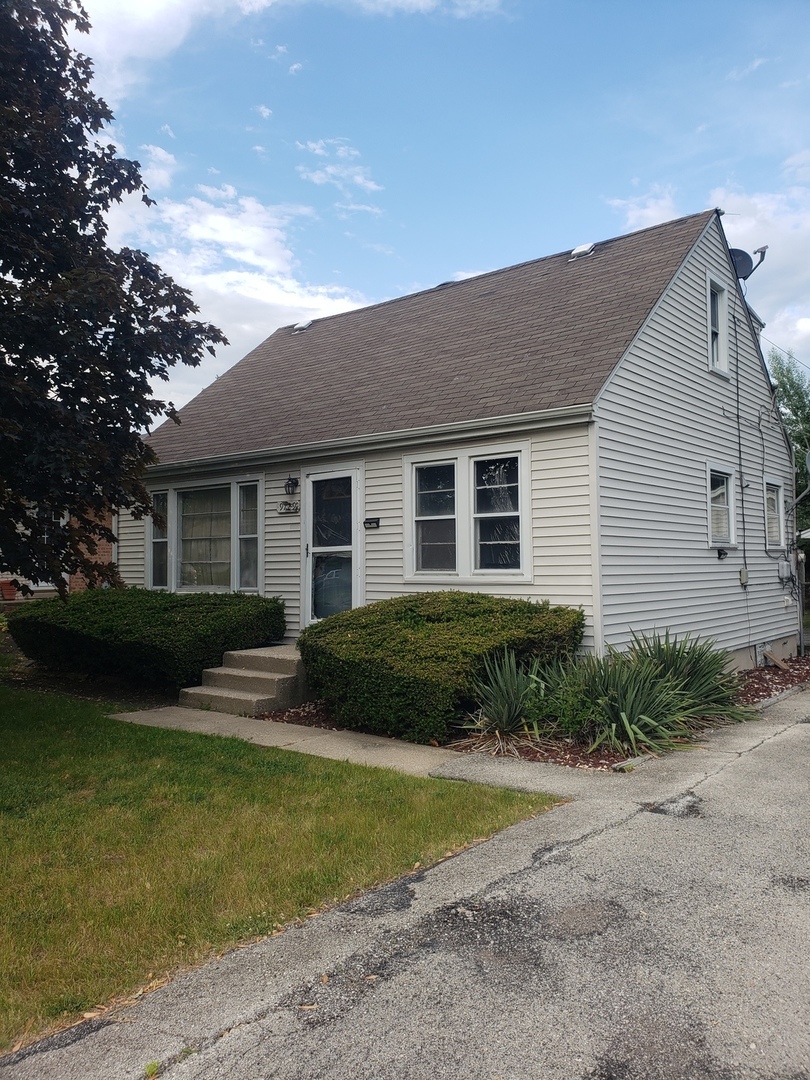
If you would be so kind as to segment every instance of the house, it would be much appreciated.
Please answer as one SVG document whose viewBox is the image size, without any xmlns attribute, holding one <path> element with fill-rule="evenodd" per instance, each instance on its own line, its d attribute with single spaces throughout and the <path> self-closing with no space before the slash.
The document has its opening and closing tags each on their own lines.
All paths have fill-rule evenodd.
<svg viewBox="0 0 810 1080">
<path fill-rule="evenodd" d="M 582 606 L 587 617 L 586 648 L 625 645 L 632 631 L 668 630 L 713 638 L 745 667 L 761 662 L 764 649 L 782 657 L 796 651 L 798 621 L 789 545 L 794 465 L 757 339 L 762 325 L 745 300 L 716 209 L 609 240 L 276 332 L 180 411 L 181 425 L 166 422 L 149 439 L 159 458 L 147 480 L 168 527 L 121 516 L 118 558 L 126 583 L 168 590 L 240 590 L 284 597 L 290 632 L 335 611 L 412 591 L 454 588 Z"/>
<path fill-rule="evenodd" d="M 0 571 L 0 602 L 13 602 L 18 603 L 37 599 L 52 598 L 59 594 L 54 582 L 35 583 L 15 573 Z M 93 557 L 99 564 L 107 565 L 117 563 L 117 544 L 104 540 L 98 540 L 95 553 Z M 68 593 L 82 592 L 88 588 L 88 579 L 82 573 L 76 572 L 65 576 Z M 117 528 L 117 515 L 107 514 L 103 520 L 105 525 L 115 532 Z M 22 592 L 14 585 L 15 581 L 27 588 L 28 592 Z M 54 515 L 54 520 L 64 520 L 63 515 Z"/>
</svg>

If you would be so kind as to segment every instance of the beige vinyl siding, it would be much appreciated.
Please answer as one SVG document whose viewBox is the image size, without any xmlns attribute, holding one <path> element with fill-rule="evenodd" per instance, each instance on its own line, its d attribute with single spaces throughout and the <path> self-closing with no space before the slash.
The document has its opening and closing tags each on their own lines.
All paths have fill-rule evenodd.
<svg viewBox="0 0 810 1080">
<path fill-rule="evenodd" d="M 277 507 L 281 501 L 303 501 L 303 473 L 300 465 L 289 468 L 267 470 L 264 477 L 265 506 L 263 559 L 264 563 L 263 593 L 267 596 L 277 596 L 284 600 L 288 638 L 296 636 L 301 626 L 301 577 L 302 545 L 301 530 L 302 514 L 280 514 Z M 295 496 L 288 496 L 283 489 L 289 475 L 300 478 L 301 482 Z"/>
<path fill-rule="evenodd" d="M 365 532 L 366 598 L 367 603 L 405 593 L 450 588 L 569 605 L 584 608 L 587 622 L 585 647 L 593 648 L 593 549 L 590 474 L 590 445 L 587 425 L 538 431 L 531 437 L 529 458 L 531 501 L 531 581 L 489 580 L 473 583 L 405 579 L 404 549 L 409 540 L 411 524 L 405 520 L 404 489 L 405 462 L 402 455 L 367 456 L 365 470 L 365 516 L 380 517 L 380 529 Z M 476 449 L 473 442 L 438 448 L 417 448 L 408 454 L 451 458 L 459 449 Z M 499 436 L 499 442 L 508 447 L 510 440 Z"/>
<path fill-rule="evenodd" d="M 366 457 L 365 472 L 365 517 L 380 517 L 380 528 L 365 531 L 365 597 L 367 603 L 409 591 L 404 585 L 404 544 L 405 528 L 403 504 L 404 494 L 403 482 L 404 478 L 403 459 L 401 455 L 371 455 Z"/>
<path fill-rule="evenodd" d="M 127 586 L 143 587 L 147 584 L 145 560 L 146 554 L 146 539 L 147 519 L 135 520 L 128 511 L 119 511 L 116 536 L 118 537 L 117 552 L 118 567 L 122 579 Z"/>
<path fill-rule="evenodd" d="M 792 499 L 792 472 L 783 434 L 774 412 L 766 376 L 728 265 L 718 229 L 714 222 L 672 285 L 598 400 L 602 594 L 606 642 L 621 646 L 632 631 L 669 630 L 714 638 L 724 648 L 737 650 L 789 636 L 797 631 L 796 604 L 786 606 L 775 560 L 765 550 L 764 478 L 781 480 L 787 503 Z M 728 557 L 720 561 L 708 540 L 707 471 L 712 465 L 734 470 L 736 546 L 728 545 Z M 729 378 L 708 370 L 707 270 L 727 291 Z M 741 588 L 744 546 L 749 576 L 749 588 Z"/>
</svg>

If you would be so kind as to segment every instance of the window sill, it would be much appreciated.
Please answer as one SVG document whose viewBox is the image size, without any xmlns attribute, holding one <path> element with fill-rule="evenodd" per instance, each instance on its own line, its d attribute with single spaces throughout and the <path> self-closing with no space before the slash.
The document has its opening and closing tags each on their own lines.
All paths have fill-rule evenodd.
<svg viewBox="0 0 810 1080">
<path fill-rule="evenodd" d="M 532 583 L 532 576 L 524 571 L 505 570 L 503 571 L 478 571 L 471 574 L 460 574 L 446 571 L 428 572 L 423 571 L 404 575 L 403 579 L 404 583 L 419 583 L 423 584 L 432 583 L 440 585 L 455 586 L 461 585 L 490 584 L 501 582 L 516 582 L 528 584 Z"/>
<path fill-rule="evenodd" d="M 728 369 L 709 367 L 709 374 L 727 382 L 731 382 L 731 374 Z"/>
</svg>

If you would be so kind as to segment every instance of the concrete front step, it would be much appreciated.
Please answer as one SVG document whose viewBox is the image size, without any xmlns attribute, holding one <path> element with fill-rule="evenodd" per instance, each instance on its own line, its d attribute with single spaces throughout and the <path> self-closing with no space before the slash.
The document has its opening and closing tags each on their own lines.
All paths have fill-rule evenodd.
<svg viewBox="0 0 810 1080">
<path fill-rule="evenodd" d="M 264 712 L 271 712 L 278 708 L 275 697 L 263 697 L 252 692 L 213 686 L 201 686 L 182 689 L 179 696 L 179 705 L 194 709 L 208 709 L 219 712 L 243 716 L 252 716 Z"/>
<path fill-rule="evenodd" d="M 224 654 L 223 665 L 230 668 L 237 668 L 292 675 L 303 675 L 303 665 L 299 652 L 293 644 L 247 650 L 231 651 Z"/>
<path fill-rule="evenodd" d="M 223 666 L 219 668 L 204 670 L 202 677 L 203 686 L 211 686 L 257 693 L 264 697 L 274 697 L 278 699 L 281 708 L 294 703 L 299 682 L 298 676 L 264 672 L 250 669 Z"/>
<path fill-rule="evenodd" d="M 181 689 L 179 700 L 180 705 L 191 708 L 204 708 L 225 713 L 250 716 L 260 713 L 289 708 L 307 699 L 303 664 L 295 647 L 287 645 L 250 650 L 238 650 L 225 653 L 223 666 L 205 670 L 202 676 L 202 686 Z"/>
</svg>

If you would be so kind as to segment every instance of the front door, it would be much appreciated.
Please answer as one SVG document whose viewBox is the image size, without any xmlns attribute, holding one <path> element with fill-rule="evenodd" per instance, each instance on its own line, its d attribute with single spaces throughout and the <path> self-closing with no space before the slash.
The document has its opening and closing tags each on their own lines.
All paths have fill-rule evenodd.
<svg viewBox="0 0 810 1080">
<path fill-rule="evenodd" d="M 309 474 L 307 478 L 307 540 L 305 554 L 305 579 L 307 623 L 353 607 L 358 603 L 358 477 L 356 469 L 343 472 Z"/>
</svg>

